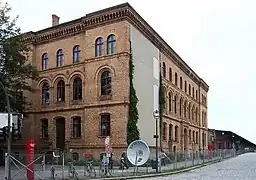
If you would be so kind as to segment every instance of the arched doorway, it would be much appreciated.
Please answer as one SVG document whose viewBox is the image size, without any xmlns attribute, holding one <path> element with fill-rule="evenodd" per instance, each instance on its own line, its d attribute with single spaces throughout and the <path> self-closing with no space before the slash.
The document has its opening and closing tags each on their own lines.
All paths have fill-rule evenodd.
<svg viewBox="0 0 256 180">
<path fill-rule="evenodd" d="M 184 150 L 185 152 L 188 148 L 188 133 L 186 127 L 184 130 Z"/>
<path fill-rule="evenodd" d="M 60 148 L 58 149 L 64 150 L 65 148 L 65 119 L 66 118 L 60 117 L 55 119 L 56 121 L 56 148 Z"/>
</svg>

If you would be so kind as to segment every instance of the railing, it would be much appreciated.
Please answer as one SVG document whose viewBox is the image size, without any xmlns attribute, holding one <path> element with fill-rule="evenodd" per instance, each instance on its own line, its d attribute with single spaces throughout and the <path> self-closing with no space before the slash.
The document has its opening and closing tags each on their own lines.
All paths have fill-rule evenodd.
<svg viewBox="0 0 256 180">
<path fill-rule="evenodd" d="M 102 178 L 107 176 L 111 177 L 134 176 L 134 167 L 129 163 L 127 159 L 121 162 L 121 157 L 115 157 L 110 161 L 110 165 L 106 168 L 106 164 L 103 164 L 101 160 L 97 159 L 86 159 L 85 160 L 83 156 L 76 160 L 72 159 L 72 154 L 68 153 L 65 153 L 56 155 L 50 154 L 41 154 L 35 155 L 34 170 L 35 174 L 35 179 L 76 179 L 76 177 L 80 179 Z M 179 152 L 167 154 L 161 154 L 161 163 L 160 168 L 161 172 L 171 172 L 177 170 L 205 164 L 211 162 L 216 161 L 220 161 L 226 158 L 237 156 L 239 154 L 246 153 L 243 151 L 237 151 L 234 149 L 223 149 L 219 150 L 215 150 L 211 152 L 207 150 L 199 152 Z M 16 163 L 11 163 L 11 175 L 17 174 L 19 167 L 24 169 L 18 175 L 12 178 L 13 180 L 24 179 L 26 176 L 26 170 L 24 165 L 26 164 L 26 154 L 19 154 L 18 156 L 12 155 L 13 159 Z M 152 149 L 152 155 L 146 163 L 142 166 L 138 167 L 138 172 L 135 174 L 140 175 L 154 173 L 156 167 L 154 154 Z"/>
</svg>

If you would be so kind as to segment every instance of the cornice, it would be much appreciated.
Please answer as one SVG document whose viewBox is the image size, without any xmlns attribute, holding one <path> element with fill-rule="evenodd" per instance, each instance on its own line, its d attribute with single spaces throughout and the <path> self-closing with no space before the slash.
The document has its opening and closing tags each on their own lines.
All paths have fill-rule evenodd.
<svg viewBox="0 0 256 180">
<path fill-rule="evenodd" d="M 36 44 L 34 45 L 45 43 L 70 36 L 76 35 L 94 27 L 96 27 L 124 20 L 126 20 L 138 29 L 145 36 L 163 53 L 168 57 L 187 75 L 197 84 L 203 88 L 208 93 L 209 87 L 180 57 L 163 39 L 128 3 L 124 3 L 119 5 L 98 11 L 88 14 L 85 16 L 75 20 L 65 23 L 59 25 L 55 27 L 51 27 L 37 32 L 29 32 L 24 34 L 24 42 L 28 44 Z"/>
</svg>

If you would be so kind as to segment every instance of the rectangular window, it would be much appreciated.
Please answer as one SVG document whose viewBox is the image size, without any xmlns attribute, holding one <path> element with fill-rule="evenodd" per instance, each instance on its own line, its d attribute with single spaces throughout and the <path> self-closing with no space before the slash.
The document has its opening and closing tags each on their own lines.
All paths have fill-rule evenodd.
<svg viewBox="0 0 256 180">
<path fill-rule="evenodd" d="M 108 114 L 105 114 L 101 115 L 101 136 L 106 137 L 106 136 L 110 136 L 110 115 Z"/>
<path fill-rule="evenodd" d="M 153 91 L 154 95 L 153 93 L 154 98 L 153 103 L 154 101 L 154 107 L 153 107 L 155 112 L 155 110 L 159 110 L 159 90 L 158 86 L 154 85 L 153 88 L 154 93 Z"/>
<path fill-rule="evenodd" d="M 73 118 L 73 130 L 72 134 L 74 138 L 75 137 L 76 138 L 81 137 L 81 118 L 80 117 L 77 117 Z"/>
<path fill-rule="evenodd" d="M 48 121 L 49 120 L 45 119 L 41 121 L 42 125 L 41 123 L 42 127 L 42 133 L 41 131 L 42 135 L 42 138 L 48 138 Z"/>
<path fill-rule="evenodd" d="M 159 81 L 159 72 L 160 74 L 159 69 L 160 69 L 159 64 L 159 60 L 158 59 L 154 57 L 153 60 L 153 77 L 157 80 Z"/>
</svg>

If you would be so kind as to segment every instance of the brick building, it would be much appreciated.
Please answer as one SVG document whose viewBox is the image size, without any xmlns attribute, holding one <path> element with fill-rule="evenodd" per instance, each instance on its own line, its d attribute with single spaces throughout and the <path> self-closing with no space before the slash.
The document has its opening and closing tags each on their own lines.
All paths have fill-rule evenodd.
<svg viewBox="0 0 256 180">
<path fill-rule="evenodd" d="M 203 127 L 207 128 L 207 98 L 208 86 L 174 51 L 147 23 L 129 4 L 125 3 L 117 6 L 94 12 L 75 20 L 59 24 L 59 16 L 52 15 L 52 27 L 35 32 L 29 32 L 25 34 L 25 41 L 32 50 L 28 55 L 33 65 L 37 67 L 40 72 L 40 80 L 36 82 L 30 82 L 32 86 L 36 88 L 36 92 L 26 95 L 32 104 L 23 123 L 22 139 L 14 144 L 15 148 L 23 148 L 26 140 L 33 137 L 36 142 L 36 147 L 42 151 L 47 151 L 57 149 L 71 149 L 78 154 L 93 153 L 95 157 L 104 150 L 104 141 L 106 136 L 110 134 L 113 151 L 117 155 L 127 147 L 126 141 L 129 101 L 129 68 L 130 54 L 132 53 L 135 68 L 134 77 L 134 84 L 139 102 L 138 106 L 139 116 L 138 126 L 141 139 L 146 141 L 151 147 L 155 146 L 153 135 L 155 131 L 155 121 L 151 112 L 158 107 L 159 72 L 160 68 L 163 74 L 166 100 L 166 106 L 164 120 L 163 146 L 166 151 L 190 150 L 194 146 L 197 150 L 203 147 L 203 137 L 207 138 L 206 131 L 203 136 Z"/>
</svg>

